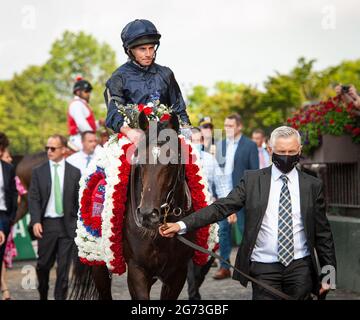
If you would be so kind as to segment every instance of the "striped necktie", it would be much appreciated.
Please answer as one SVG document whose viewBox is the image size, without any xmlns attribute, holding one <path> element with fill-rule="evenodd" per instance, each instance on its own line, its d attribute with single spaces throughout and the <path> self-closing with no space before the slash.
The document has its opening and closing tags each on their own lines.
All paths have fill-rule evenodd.
<svg viewBox="0 0 360 320">
<path fill-rule="evenodd" d="M 279 207 L 278 230 L 278 259 L 283 265 L 287 267 L 291 262 L 294 258 L 294 248 L 293 229 L 292 210 L 291 199 L 289 190 L 288 185 L 288 177 L 285 175 L 280 175 L 283 182 L 283 185 L 281 189 Z"/>
</svg>

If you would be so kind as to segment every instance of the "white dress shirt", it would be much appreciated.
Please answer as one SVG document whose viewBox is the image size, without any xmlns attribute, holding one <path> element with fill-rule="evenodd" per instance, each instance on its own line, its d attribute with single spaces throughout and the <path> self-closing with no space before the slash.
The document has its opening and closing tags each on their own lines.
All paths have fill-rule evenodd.
<svg viewBox="0 0 360 320">
<path fill-rule="evenodd" d="M 1 162 L 0 163 L 0 210 L 5 211 L 7 210 L 5 197 L 4 182 L 3 170 Z"/>
<path fill-rule="evenodd" d="M 59 176 L 61 193 L 63 195 L 64 178 L 65 170 L 65 161 L 64 159 L 57 163 L 50 160 L 49 161 L 51 176 L 51 191 L 44 217 L 47 218 L 56 218 L 63 217 L 63 213 L 62 215 L 60 215 L 56 213 L 55 204 L 55 198 L 54 179 L 55 169 L 54 164 L 59 164 L 57 171 Z"/>
<path fill-rule="evenodd" d="M 67 162 L 80 170 L 82 175 L 84 174 L 91 161 L 93 161 L 95 155 L 94 153 L 89 155 L 85 153 L 81 150 L 73 154 L 66 159 Z M 88 161 L 88 157 L 90 157 L 89 163 Z"/>
<path fill-rule="evenodd" d="M 283 174 L 274 164 L 271 170 L 271 183 L 268 204 L 256 242 L 254 249 L 251 256 L 251 261 L 266 263 L 271 263 L 278 262 L 278 220 L 279 204 L 281 189 L 283 185 L 283 180 L 279 177 Z M 295 168 L 287 174 L 288 180 L 288 186 L 290 194 L 292 207 L 293 227 L 294 249 L 294 259 L 299 259 L 309 255 L 310 253 L 306 242 L 306 238 L 300 208 L 300 196 L 298 171 Z"/>
</svg>

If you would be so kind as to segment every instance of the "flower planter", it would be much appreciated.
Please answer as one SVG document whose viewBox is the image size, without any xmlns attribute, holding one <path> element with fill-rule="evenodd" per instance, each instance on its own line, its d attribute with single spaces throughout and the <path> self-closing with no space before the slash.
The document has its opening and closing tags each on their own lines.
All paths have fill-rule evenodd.
<svg viewBox="0 0 360 320">
<path fill-rule="evenodd" d="M 313 155 L 307 157 L 301 161 L 302 164 L 311 163 L 349 163 L 360 162 L 360 145 L 352 142 L 352 139 L 350 135 L 336 136 L 327 134 L 322 136 L 322 142 L 319 148 L 314 151 Z"/>
</svg>

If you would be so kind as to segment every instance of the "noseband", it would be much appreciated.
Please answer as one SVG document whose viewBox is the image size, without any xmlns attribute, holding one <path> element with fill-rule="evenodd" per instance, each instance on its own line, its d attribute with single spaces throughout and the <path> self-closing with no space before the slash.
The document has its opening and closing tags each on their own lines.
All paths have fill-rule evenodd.
<svg viewBox="0 0 360 320">
<path fill-rule="evenodd" d="M 163 223 L 166 224 L 167 217 L 172 215 L 178 217 L 187 212 L 191 209 L 191 199 L 190 202 L 184 210 L 180 207 L 174 207 L 175 203 L 175 194 L 176 190 L 181 183 L 185 183 L 185 166 L 182 164 L 180 170 L 178 170 L 175 182 L 173 186 L 166 196 L 165 201 L 160 207 L 159 213 L 161 213 L 161 210 L 164 210 L 164 216 Z M 134 219 L 136 224 L 139 228 L 143 228 L 139 220 L 138 215 L 133 213 L 137 212 L 140 208 L 136 206 L 135 199 L 135 173 L 136 165 L 134 164 L 131 166 L 130 181 L 131 210 L 134 215 Z M 181 163 L 181 152 L 178 152 L 178 163 Z"/>
</svg>

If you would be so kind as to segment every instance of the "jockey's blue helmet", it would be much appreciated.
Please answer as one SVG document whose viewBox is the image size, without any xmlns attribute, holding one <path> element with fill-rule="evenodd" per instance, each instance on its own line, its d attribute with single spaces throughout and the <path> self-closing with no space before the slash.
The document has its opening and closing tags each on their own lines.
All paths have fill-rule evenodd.
<svg viewBox="0 0 360 320">
<path fill-rule="evenodd" d="M 124 28 L 121 33 L 121 37 L 123 44 L 124 50 L 128 55 L 128 49 L 130 49 L 140 45 L 150 44 L 154 44 L 159 45 L 160 43 L 161 34 L 158 31 L 155 26 L 151 21 L 143 19 L 136 19 L 136 20 L 129 22 Z"/>
</svg>

